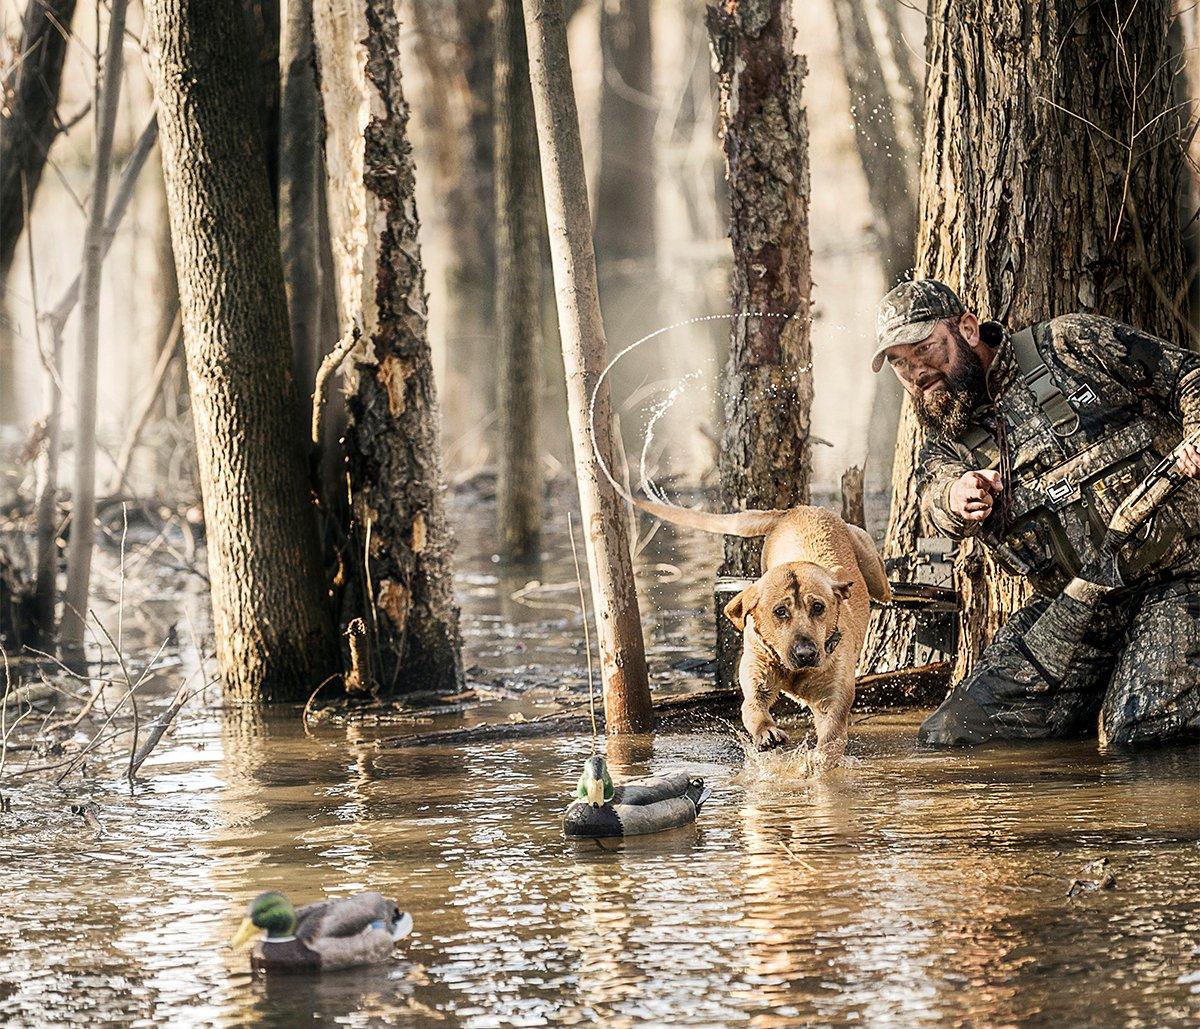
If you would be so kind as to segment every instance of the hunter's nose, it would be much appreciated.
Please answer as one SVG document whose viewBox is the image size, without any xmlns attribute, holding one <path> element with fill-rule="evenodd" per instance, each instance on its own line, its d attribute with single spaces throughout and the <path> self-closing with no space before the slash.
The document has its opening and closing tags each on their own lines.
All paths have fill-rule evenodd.
<svg viewBox="0 0 1200 1029">
<path fill-rule="evenodd" d="M 791 655 L 794 667 L 800 668 L 816 666 L 819 662 L 818 649 L 813 641 L 806 639 L 799 639 L 792 645 Z"/>
</svg>

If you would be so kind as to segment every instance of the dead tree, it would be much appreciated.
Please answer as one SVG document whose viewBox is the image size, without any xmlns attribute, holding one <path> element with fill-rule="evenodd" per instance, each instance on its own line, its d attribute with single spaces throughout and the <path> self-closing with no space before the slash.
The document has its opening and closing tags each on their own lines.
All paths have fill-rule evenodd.
<svg viewBox="0 0 1200 1029">
<path fill-rule="evenodd" d="M 793 27 L 785 0 L 725 0 L 708 8 L 708 28 L 719 79 L 721 128 L 731 206 L 730 233 L 733 251 L 732 318 L 729 361 L 725 385 L 725 425 L 720 464 L 725 509 L 788 507 L 808 502 L 811 463 L 810 412 L 813 393 L 811 369 L 811 253 L 809 231 L 808 129 L 801 98 L 806 62 L 793 52 Z M 759 575 L 759 541 L 726 539 L 723 575 Z"/>
<path fill-rule="evenodd" d="M 377 679 L 385 689 L 456 688 L 462 680 L 459 621 L 452 590 L 451 533 L 445 514 L 439 437 L 440 419 L 429 346 L 412 154 L 407 136 L 409 109 L 402 90 L 399 51 L 400 26 L 392 0 L 352 0 L 334 10 L 325 4 L 315 4 L 315 37 L 326 129 L 327 198 L 344 341 L 360 337 L 343 366 L 349 413 L 345 459 L 353 510 L 350 544 L 344 551 L 343 623 L 362 615 L 372 637 Z"/>
<path fill-rule="evenodd" d="M 498 524 L 500 554 L 512 560 L 527 561 L 537 558 L 540 544 L 543 479 L 539 462 L 538 437 L 541 385 L 540 371 L 542 342 L 541 307 L 542 286 L 541 259 L 542 222 L 538 143 L 534 117 L 521 0 L 496 0 L 494 11 L 495 53 L 495 147 L 496 317 L 500 346 Z"/>
<path fill-rule="evenodd" d="M 318 556 L 315 523 L 307 492 L 306 447 L 290 365 L 286 307 L 278 242 L 241 0 L 149 0 L 145 6 L 151 63 L 162 134 L 162 148 L 204 506 L 216 647 L 227 695 L 241 701 L 302 701 L 337 668 L 337 656 Z"/>
<path fill-rule="evenodd" d="M 1031 5 L 1020 0 L 937 0 L 928 11 L 929 64 L 921 177 L 918 276 L 942 279 L 958 290 L 968 308 L 1015 328 L 1072 311 L 1093 312 L 1125 320 L 1170 339 L 1186 338 L 1186 325 L 1174 301 L 1184 280 L 1174 186 L 1180 155 L 1170 133 L 1171 80 L 1166 45 L 1170 0 L 1149 0 L 1134 8 L 1109 0 L 1080 8 L 1070 0 Z M 956 676 L 965 675 L 996 629 L 1026 594 L 1021 581 L 1003 573 L 977 545 L 962 546 L 957 567 L 963 607 Z M 914 463 L 922 440 L 906 402 L 895 455 L 892 508 L 884 552 L 887 557 L 913 553 L 923 530 L 916 505 Z M 904 667 L 913 659 L 911 634 L 893 618 L 879 618 L 868 637 L 863 666 L 878 669 Z"/>
<path fill-rule="evenodd" d="M 95 517 L 95 475 L 100 286 L 104 254 L 104 237 L 113 140 L 121 86 L 126 0 L 112 0 L 102 78 L 98 86 L 96 101 L 96 131 L 92 162 L 92 184 L 84 240 L 80 288 L 79 349 L 72 499 L 72 523 L 67 554 L 67 579 L 59 641 L 67 651 L 78 651 L 83 645 L 88 614 Z"/>
<path fill-rule="evenodd" d="M 568 407 L 604 689 L 606 730 L 613 735 L 649 730 L 653 717 L 624 505 L 614 486 L 603 477 L 597 462 L 598 454 L 610 469 L 616 468 L 611 401 L 606 387 L 594 397 L 595 439 L 589 429 L 588 416 L 593 387 L 604 365 L 606 345 L 598 295 L 595 253 L 563 11 L 559 0 L 524 0 L 524 15 L 548 229 L 567 385 Z"/>
</svg>

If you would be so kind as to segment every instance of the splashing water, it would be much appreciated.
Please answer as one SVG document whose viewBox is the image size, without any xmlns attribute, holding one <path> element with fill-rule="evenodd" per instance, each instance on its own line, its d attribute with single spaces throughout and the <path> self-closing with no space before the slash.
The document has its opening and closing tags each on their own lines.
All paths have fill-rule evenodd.
<svg viewBox="0 0 1200 1029">
<path fill-rule="evenodd" d="M 644 439 L 640 457 L 639 474 L 640 485 L 647 495 L 664 504 L 670 503 L 669 499 L 650 477 L 648 468 L 649 452 L 653 443 L 655 429 L 658 423 L 670 410 L 673 405 L 687 390 L 690 384 L 699 379 L 703 373 L 703 369 L 696 369 L 683 377 L 670 389 L 653 411 L 646 425 Z"/>
<path fill-rule="evenodd" d="M 758 751 L 749 735 L 737 730 L 734 734 L 744 753 L 744 765 L 731 779 L 731 783 L 745 787 L 793 787 L 823 775 L 827 775 L 839 768 L 851 768 L 861 764 L 861 759 L 847 754 L 837 766 L 825 766 L 818 758 L 816 748 L 806 741 L 794 746 L 777 748 L 767 751 Z"/>
</svg>

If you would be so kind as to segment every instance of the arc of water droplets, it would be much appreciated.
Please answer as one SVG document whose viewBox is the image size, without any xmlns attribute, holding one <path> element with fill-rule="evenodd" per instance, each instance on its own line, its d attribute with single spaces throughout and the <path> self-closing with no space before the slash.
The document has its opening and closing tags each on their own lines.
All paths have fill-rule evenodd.
<svg viewBox="0 0 1200 1029">
<path fill-rule="evenodd" d="M 595 432 L 595 407 L 598 394 L 607 377 L 616 364 L 632 351 L 653 339 L 677 328 L 713 321 L 735 318 L 781 318 L 789 321 L 795 315 L 772 312 L 751 311 L 695 316 L 655 330 L 625 347 L 612 358 L 601 373 L 593 389 L 589 403 L 588 426 L 593 452 L 605 477 L 622 498 L 631 503 L 636 499 L 615 479 L 604 458 L 596 445 Z M 684 378 L 672 391 L 648 423 L 646 439 L 642 448 L 640 470 L 641 485 L 652 497 L 665 503 L 669 502 L 659 489 L 648 479 L 646 471 L 647 454 L 654 426 L 681 394 L 689 379 L 699 374 L 699 369 Z M 811 360 L 800 372 L 812 372 Z"/>
</svg>

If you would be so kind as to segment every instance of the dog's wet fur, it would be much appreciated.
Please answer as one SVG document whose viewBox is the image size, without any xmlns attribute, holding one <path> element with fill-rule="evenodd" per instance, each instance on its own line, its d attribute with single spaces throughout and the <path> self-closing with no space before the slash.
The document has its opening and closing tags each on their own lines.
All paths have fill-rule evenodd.
<svg viewBox="0 0 1200 1029">
<path fill-rule="evenodd" d="M 841 762 L 855 690 L 855 667 L 866 633 L 871 598 L 886 601 L 892 598 L 881 559 L 870 536 L 860 527 L 848 525 L 831 511 L 814 507 L 715 514 L 635 499 L 636 507 L 674 524 L 739 537 L 764 537 L 761 577 L 727 603 L 724 613 L 743 634 L 744 643 L 738 677 L 743 696 L 742 721 L 756 748 L 766 750 L 787 744 L 790 738 L 774 721 L 770 709 L 782 692 L 802 702 L 812 710 L 817 734 L 815 764 L 826 767 Z"/>
</svg>

